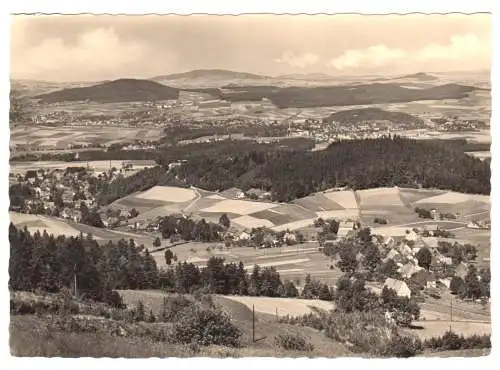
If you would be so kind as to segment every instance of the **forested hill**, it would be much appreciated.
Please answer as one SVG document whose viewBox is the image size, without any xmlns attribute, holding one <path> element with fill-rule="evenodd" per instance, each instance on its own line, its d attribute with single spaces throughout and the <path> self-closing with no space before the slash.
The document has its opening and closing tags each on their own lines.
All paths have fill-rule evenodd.
<svg viewBox="0 0 500 370">
<path fill-rule="evenodd" d="M 466 97 L 470 93 L 479 89 L 474 87 L 455 84 L 447 84 L 421 89 L 412 89 L 404 87 L 397 83 L 373 83 L 369 84 L 307 87 L 293 87 L 279 88 L 275 87 L 261 88 L 242 87 L 240 91 L 223 93 L 221 98 L 232 102 L 247 101 L 259 101 L 263 98 L 267 98 L 279 108 L 285 108 L 294 107 L 298 108 L 330 106 L 344 106 L 389 103 L 407 102 L 425 100 L 460 99 Z"/>
<path fill-rule="evenodd" d="M 417 125 L 423 125 L 424 123 L 422 119 L 416 116 L 403 112 L 389 111 L 374 107 L 367 108 L 363 108 L 344 110 L 333 113 L 328 118 L 329 123 L 333 121 L 343 124 L 355 124 L 366 121 L 389 121 L 401 127 Z"/>
<path fill-rule="evenodd" d="M 457 147 L 446 143 L 420 141 L 397 137 L 365 140 L 345 141 L 331 144 L 326 150 L 314 152 L 302 150 L 277 150 L 264 153 L 260 151 L 236 152 L 231 155 L 210 155 L 191 158 L 188 162 L 166 176 L 162 181 L 179 183 L 178 179 L 187 184 L 210 190 L 216 190 L 235 186 L 244 189 L 260 187 L 271 191 L 273 199 L 279 201 L 288 201 L 336 186 L 347 186 L 354 189 L 362 189 L 389 186 L 399 186 L 447 189 L 461 192 L 490 194 L 490 171 L 489 164 L 468 156 Z"/>
<path fill-rule="evenodd" d="M 313 152 L 306 149 L 283 148 L 278 145 L 260 145 L 230 141 L 212 144 L 206 149 L 202 146 L 196 151 L 191 150 L 184 156 L 179 152 L 171 153 L 170 149 L 160 154 L 158 161 L 164 167 L 139 173 L 131 177 L 109 185 L 100 198 L 112 201 L 139 189 L 133 184 L 140 184 L 147 181 L 148 185 L 194 186 L 209 190 L 220 190 L 236 187 L 246 190 L 255 187 L 270 191 L 274 201 L 288 201 L 330 188 L 346 186 L 355 190 L 390 186 L 436 188 L 467 193 L 490 194 L 490 164 L 465 154 L 462 147 L 453 143 L 438 141 L 425 141 L 396 137 L 386 138 L 337 142 L 330 145 L 326 150 Z M 187 162 L 167 172 L 167 165 L 173 161 L 175 156 L 175 160 L 186 158 Z"/>
<path fill-rule="evenodd" d="M 179 89 L 166 86 L 153 81 L 137 79 L 120 79 L 118 80 L 106 82 L 92 86 L 64 89 L 36 96 L 35 98 L 47 103 L 52 103 L 70 101 L 92 101 L 100 103 L 134 102 L 147 101 L 159 101 L 164 100 L 177 99 L 179 95 Z"/>
</svg>

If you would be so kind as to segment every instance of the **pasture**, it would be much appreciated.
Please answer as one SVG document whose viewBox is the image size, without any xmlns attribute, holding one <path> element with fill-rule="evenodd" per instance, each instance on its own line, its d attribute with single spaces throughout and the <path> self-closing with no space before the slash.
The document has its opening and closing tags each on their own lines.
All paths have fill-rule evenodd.
<svg viewBox="0 0 500 370">
<path fill-rule="evenodd" d="M 335 282 L 342 273 L 336 266 L 331 267 L 334 263 L 331 259 L 318 250 L 319 245 L 315 242 L 306 243 L 299 245 L 287 247 L 266 249 L 257 249 L 245 247 L 235 247 L 228 249 L 225 248 L 223 243 L 207 243 L 191 242 L 170 248 L 173 253 L 177 255 L 179 261 L 185 261 L 190 262 L 200 267 L 205 266 L 209 258 L 214 257 L 224 258 L 225 262 L 230 263 L 236 263 L 243 262 L 246 269 L 250 272 L 254 265 L 258 265 L 262 267 L 275 267 L 283 279 L 293 281 L 299 285 L 303 284 L 306 275 L 308 274 L 320 280 L 329 284 L 334 284 Z M 152 252 L 152 255 L 159 267 L 165 266 L 164 252 Z"/>
<path fill-rule="evenodd" d="M 250 309 L 254 306 L 256 312 L 273 315 L 284 316 L 288 315 L 293 316 L 298 316 L 313 312 L 312 307 L 324 310 L 331 310 L 335 307 L 332 302 L 317 300 L 311 300 L 292 298 L 282 298 L 260 297 L 234 296 L 225 296 L 226 299 L 230 299 L 243 304 Z"/>
<path fill-rule="evenodd" d="M 134 165 L 131 171 L 122 171 L 123 176 L 129 176 L 146 167 L 151 167 L 151 165 L 146 166 L 140 161 L 136 161 L 132 160 L 128 161 L 114 160 L 97 160 L 95 161 L 74 161 L 70 162 L 60 161 L 47 161 L 25 162 L 10 162 L 10 172 L 24 175 L 29 170 L 36 170 L 43 169 L 52 171 L 57 169 L 64 170 L 69 167 L 83 167 L 91 169 L 98 173 L 106 172 L 114 168 L 118 170 L 122 169 L 124 163 L 130 164 Z"/>
<path fill-rule="evenodd" d="M 73 221 L 46 216 L 41 215 L 25 214 L 14 212 L 9 212 L 10 220 L 16 227 L 21 228 L 27 227 L 28 231 L 32 233 L 38 232 L 42 233 L 45 231 L 50 235 L 58 236 L 62 235 L 75 237 L 81 234 L 85 235 L 90 234 L 100 244 L 104 245 L 109 241 L 117 241 L 121 239 L 127 240 L 134 239 L 138 245 L 143 244 L 146 248 L 150 248 L 154 239 L 154 235 L 146 235 L 117 230 L 113 230 L 93 227 L 83 224 L 73 222 Z"/>
<path fill-rule="evenodd" d="M 108 145 L 120 142 L 131 142 L 139 139 L 144 140 L 157 140 L 162 134 L 162 129 L 154 127 L 143 128 L 127 127 L 99 126 L 71 126 L 55 127 L 36 125 L 21 125 L 11 128 L 11 144 L 16 145 L 35 147 L 43 147 L 57 149 L 68 149 L 70 145 L 86 145 L 95 144 Z"/>
<path fill-rule="evenodd" d="M 190 201 L 194 199 L 197 195 L 195 191 L 191 189 L 187 189 L 175 187 L 163 186 L 156 186 L 146 191 L 138 194 L 137 193 L 136 197 L 142 199 L 146 199 L 150 200 L 170 202 L 175 203 L 181 203 Z"/>
<path fill-rule="evenodd" d="M 290 203 L 276 203 L 268 201 L 257 201 L 238 198 L 241 191 L 235 188 L 216 193 L 193 188 L 189 189 L 157 186 L 144 192 L 135 194 L 113 203 L 118 206 L 122 205 L 141 207 L 140 219 L 152 218 L 173 213 L 182 213 L 217 222 L 220 216 L 226 212 L 231 221 L 232 228 L 236 230 L 249 230 L 256 227 L 269 227 L 276 231 L 297 230 L 311 227 L 317 218 L 342 220 L 350 219 L 360 220 L 362 225 L 370 227 L 378 233 L 390 236 L 403 236 L 407 229 L 439 226 L 445 229 L 460 230 L 466 226 L 469 221 L 489 217 L 490 202 L 488 196 L 464 194 L 449 191 L 397 188 L 382 188 L 353 191 L 342 191 L 328 190 L 295 200 Z M 441 220 L 420 219 L 413 209 L 417 207 L 429 209 L 435 208 L 439 213 L 452 213 L 458 216 L 456 220 Z M 388 221 L 386 225 L 374 224 L 375 218 L 382 218 Z"/>
<path fill-rule="evenodd" d="M 76 236 L 80 235 L 80 230 L 71 226 L 62 220 L 40 215 L 25 214 L 13 212 L 9 212 L 10 220 L 13 224 L 19 228 L 27 227 L 28 231 L 32 233 L 38 232 L 42 233 L 46 230 L 48 234 L 52 234 L 55 236 L 63 235 L 70 236 Z"/>
</svg>

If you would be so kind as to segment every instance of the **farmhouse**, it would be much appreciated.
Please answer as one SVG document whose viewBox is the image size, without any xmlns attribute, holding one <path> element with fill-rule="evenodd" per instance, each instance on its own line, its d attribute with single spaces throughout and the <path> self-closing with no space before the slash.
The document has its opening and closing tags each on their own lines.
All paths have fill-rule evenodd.
<svg viewBox="0 0 500 370">
<path fill-rule="evenodd" d="M 289 243 L 291 244 L 296 242 L 297 240 L 296 234 L 288 232 L 283 236 L 283 240 L 287 243 Z"/>
<path fill-rule="evenodd" d="M 451 266 L 452 264 L 452 258 L 450 257 L 444 256 L 440 254 L 437 257 L 438 262 L 445 265 Z"/>
<path fill-rule="evenodd" d="M 339 224 L 338 233 L 337 231 L 337 236 L 342 237 L 347 237 L 349 233 L 355 230 L 356 229 L 356 225 L 355 222 L 351 221 L 341 221 Z"/>
<path fill-rule="evenodd" d="M 430 214 L 431 218 L 435 220 L 439 219 L 439 214 L 437 210 L 433 208 L 433 209 L 430 210 Z"/>
<path fill-rule="evenodd" d="M 250 240 L 251 237 L 250 234 L 244 231 L 237 236 L 236 236 L 235 240 L 238 241 L 246 241 Z"/>
<path fill-rule="evenodd" d="M 411 294 L 411 290 L 409 288 L 406 283 L 400 280 L 389 278 L 387 278 L 384 284 L 384 287 L 394 290 L 399 297 L 406 297 L 410 298 Z"/>
<path fill-rule="evenodd" d="M 254 188 L 252 188 L 246 192 L 246 196 L 250 198 L 261 199 L 269 199 L 271 195 L 270 192 L 265 191 L 260 189 Z"/>
<path fill-rule="evenodd" d="M 401 254 L 402 256 L 407 257 L 412 255 L 412 249 L 406 244 L 401 244 L 398 248 L 398 250 Z"/>
<path fill-rule="evenodd" d="M 421 290 L 425 288 L 435 288 L 436 286 L 436 280 L 434 274 L 430 272 L 423 269 L 421 269 L 421 270 L 414 274 L 410 279 L 410 283 L 415 286 L 416 286 Z"/>
<path fill-rule="evenodd" d="M 400 253 L 395 249 L 391 249 L 383 260 L 383 262 L 387 262 L 388 260 L 392 260 L 397 263 L 402 261 L 402 257 Z"/>
<path fill-rule="evenodd" d="M 440 278 L 438 282 L 445 286 L 445 287 L 449 289 L 451 284 L 451 279 L 449 278 L 442 278 L 441 280 Z"/>
<path fill-rule="evenodd" d="M 409 279 L 415 274 L 421 270 L 422 270 L 422 268 L 414 265 L 415 264 L 409 263 L 407 263 L 401 267 L 398 272 L 399 272 L 402 277 L 406 279 Z"/>
</svg>

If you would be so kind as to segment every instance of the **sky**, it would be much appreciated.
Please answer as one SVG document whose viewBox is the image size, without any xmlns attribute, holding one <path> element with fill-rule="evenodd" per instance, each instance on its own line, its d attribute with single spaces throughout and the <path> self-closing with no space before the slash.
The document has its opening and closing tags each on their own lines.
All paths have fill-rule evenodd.
<svg viewBox="0 0 500 370">
<path fill-rule="evenodd" d="M 198 15 L 185 16 L 165 15 L 132 16 L 62 15 L 19 15 L 11 17 L 11 77 L 15 79 L 30 79 L 50 81 L 98 81 L 122 78 L 144 78 L 199 69 L 225 69 L 274 76 L 282 74 L 307 73 L 324 73 L 332 75 L 395 74 L 422 72 L 470 71 L 490 68 L 491 48 L 491 14 L 465 14 L 432 15 L 410 14 L 406 15 L 266 15 L 220 16 Z"/>
</svg>

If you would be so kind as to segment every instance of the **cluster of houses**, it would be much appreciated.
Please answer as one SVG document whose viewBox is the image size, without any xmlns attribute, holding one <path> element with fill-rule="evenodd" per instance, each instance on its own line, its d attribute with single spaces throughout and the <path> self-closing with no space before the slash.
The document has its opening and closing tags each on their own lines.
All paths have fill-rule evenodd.
<svg viewBox="0 0 500 370">
<path fill-rule="evenodd" d="M 383 286 L 395 290 L 398 296 L 406 297 L 410 297 L 412 293 L 412 288 L 420 290 L 427 289 L 434 289 L 440 286 L 450 289 L 451 277 L 443 277 L 438 272 L 453 267 L 453 263 L 452 258 L 443 255 L 435 248 L 426 244 L 423 238 L 416 232 L 412 229 L 401 242 L 397 243 L 390 237 L 383 238 L 382 243 L 375 237 L 386 253 L 382 261 L 384 264 L 390 260 L 397 264 L 399 279 L 387 278 Z M 431 262 L 429 270 L 419 266 L 418 260 L 416 256 L 420 249 L 425 247 L 428 248 L 432 256 Z M 468 265 L 462 262 L 454 267 L 454 275 L 464 279 L 469 270 Z"/>
<path fill-rule="evenodd" d="M 25 213 L 44 214 L 55 216 L 77 222 L 81 221 L 82 214 L 80 208 L 83 203 L 89 209 L 94 208 L 96 204 L 95 194 L 91 188 L 91 183 L 95 183 L 99 181 L 112 181 L 120 174 L 119 170 L 113 169 L 105 173 L 98 173 L 89 168 L 79 167 L 69 167 L 65 169 L 49 169 L 28 170 L 24 175 L 18 174 L 12 174 L 15 178 L 15 182 L 30 190 L 29 193 L 34 195 L 24 198 L 22 204 L 16 205 L 11 205 L 11 210 Z"/>
<path fill-rule="evenodd" d="M 484 219 L 486 220 L 482 220 L 472 221 L 467 224 L 467 228 L 476 229 L 490 230 L 491 228 L 491 220 L 489 219 Z"/>
</svg>

